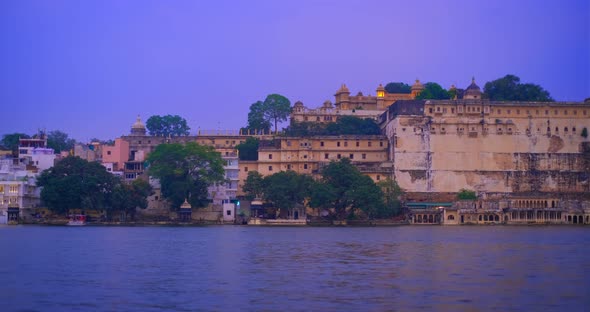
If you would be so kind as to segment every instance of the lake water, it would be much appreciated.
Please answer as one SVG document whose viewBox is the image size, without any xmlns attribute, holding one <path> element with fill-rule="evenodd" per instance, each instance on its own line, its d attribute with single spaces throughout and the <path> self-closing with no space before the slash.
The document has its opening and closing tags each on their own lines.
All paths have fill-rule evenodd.
<svg viewBox="0 0 590 312">
<path fill-rule="evenodd" d="M 590 228 L 559 226 L 518 227 L 504 226 L 415 226 L 350 228 L 212 226 L 202 227 L 78 227 L 0 226 L 0 311 L 249 311 L 402 311 L 425 310 L 452 311 L 590 311 Z"/>
</svg>

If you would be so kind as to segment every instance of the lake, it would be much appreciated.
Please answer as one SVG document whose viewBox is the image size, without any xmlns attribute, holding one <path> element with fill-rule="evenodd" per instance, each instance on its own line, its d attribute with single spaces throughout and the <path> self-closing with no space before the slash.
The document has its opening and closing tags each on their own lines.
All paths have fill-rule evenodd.
<svg viewBox="0 0 590 312">
<path fill-rule="evenodd" d="M 566 226 L 445 226 L 353 227 L 271 227 L 225 226 L 190 227 L 92 227 L 22 226 L 0 226 L 0 311 L 211 311 L 228 310 L 257 311 L 402 311 L 425 310 L 452 311 L 590 311 L 590 228 Z"/>
</svg>

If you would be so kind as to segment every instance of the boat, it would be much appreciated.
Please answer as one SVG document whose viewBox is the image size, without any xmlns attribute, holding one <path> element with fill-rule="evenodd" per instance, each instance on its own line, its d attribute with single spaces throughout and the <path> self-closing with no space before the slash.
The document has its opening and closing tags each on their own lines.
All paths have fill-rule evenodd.
<svg viewBox="0 0 590 312">
<path fill-rule="evenodd" d="M 69 217 L 69 220 L 67 224 L 69 226 L 81 226 L 86 225 L 86 215 L 78 214 L 74 215 L 70 215 Z"/>
</svg>

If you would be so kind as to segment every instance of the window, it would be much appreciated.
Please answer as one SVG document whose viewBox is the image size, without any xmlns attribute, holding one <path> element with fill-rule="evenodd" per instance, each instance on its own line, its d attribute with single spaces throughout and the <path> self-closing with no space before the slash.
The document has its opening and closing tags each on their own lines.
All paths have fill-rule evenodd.
<svg viewBox="0 0 590 312">
<path fill-rule="evenodd" d="M 383 147 L 383 141 L 378 142 L 380 143 L 380 147 Z"/>
<path fill-rule="evenodd" d="M 356 141 L 356 147 L 360 147 L 360 142 L 358 141 Z"/>
<path fill-rule="evenodd" d="M 304 155 L 303 158 L 306 159 L 308 158 L 308 155 Z"/>
<path fill-rule="evenodd" d="M 348 146 L 348 142 L 346 140 L 344 143 L 344 147 L 347 147 Z"/>
<path fill-rule="evenodd" d="M 159 198 L 160 197 L 156 196 L 153 198 L 157 201 Z"/>
<path fill-rule="evenodd" d="M 247 172 L 248 172 L 248 167 L 244 167 L 244 171 Z"/>
<path fill-rule="evenodd" d="M 308 169 L 308 164 L 304 164 L 304 169 Z"/>
<path fill-rule="evenodd" d="M 324 146 L 324 142 L 322 140 L 320 143 L 320 146 L 324 147 L 322 146 Z"/>
<path fill-rule="evenodd" d="M 455 113 L 455 109 L 453 108 L 451 108 L 451 113 Z"/>
<path fill-rule="evenodd" d="M 381 177 L 379 176 L 381 175 L 377 175 L 376 178 L 377 181 L 379 181 Z"/>
<path fill-rule="evenodd" d="M 287 170 L 291 170 L 291 166 L 289 163 L 287 166 Z"/>
<path fill-rule="evenodd" d="M 519 116 L 520 113 L 520 110 L 518 109 L 517 108 L 516 112 Z"/>
<path fill-rule="evenodd" d="M 362 155 L 362 159 L 366 159 L 366 154 L 363 153 Z"/>
<path fill-rule="evenodd" d="M 349 154 L 349 158 L 352 159 L 354 159 L 354 154 Z"/>
<path fill-rule="evenodd" d="M 507 111 L 507 114 L 511 114 L 511 110 L 509 108 Z"/>
<path fill-rule="evenodd" d="M 557 132 L 559 131 L 557 126 L 555 129 L 556 133 Z"/>
<path fill-rule="evenodd" d="M 139 142 L 138 140 L 138 144 L 142 144 L 142 143 L 141 139 Z"/>
<path fill-rule="evenodd" d="M 228 145 L 229 145 L 229 140 L 226 140 L 225 144 Z"/>
<path fill-rule="evenodd" d="M 576 132 L 576 128 L 574 126 L 572 129 L 572 132 Z"/>
<path fill-rule="evenodd" d="M 231 210 L 227 210 L 226 213 L 226 215 L 231 216 Z"/>
<path fill-rule="evenodd" d="M 111 155 L 111 151 L 107 151 L 107 155 Z"/>
<path fill-rule="evenodd" d="M 497 114 L 501 114 L 501 110 L 499 108 L 497 111 Z"/>
<path fill-rule="evenodd" d="M 269 166 L 268 169 L 269 171 L 273 171 L 273 167 L 271 166 Z"/>
<path fill-rule="evenodd" d="M 337 158 L 340 159 L 341 159 L 341 154 L 337 154 Z"/>
<path fill-rule="evenodd" d="M 272 159 L 272 156 L 274 155 L 270 154 L 269 154 L 268 158 L 271 159 Z"/>
<path fill-rule="evenodd" d="M 340 147 L 340 142 L 338 140 L 337 145 L 337 147 Z"/>
<path fill-rule="evenodd" d="M 18 185 L 10 185 L 9 188 L 9 193 L 18 193 Z"/>
<path fill-rule="evenodd" d="M 433 113 L 433 108 L 429 108 L 429 113 Z"/>
<path fill-rule="evenodd" d="M 372 142 L 370 140 L 368 143 L 368 147 L 371 147 L 372 146 Z"/>
<path fill-rule="evenodd" d="M 328 159 L 329 158 L 329 154 L 327 153 L 324 154 L 324 159 Z"/>
</svg>

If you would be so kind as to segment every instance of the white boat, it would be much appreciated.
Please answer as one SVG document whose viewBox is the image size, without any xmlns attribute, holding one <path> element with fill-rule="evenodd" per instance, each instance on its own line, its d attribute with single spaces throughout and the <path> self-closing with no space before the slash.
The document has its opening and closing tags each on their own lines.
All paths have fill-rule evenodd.
<svg viewBox="0 0 590 312">
<path fill-rule="evenodd" d="M 67 224 L 69 226 L 81 226 L 86 225 L 86 215 L 82 215 L 78 214 L 79 215 L 71 215 L 69 216 L 69 220 Z"/>
</svg>

